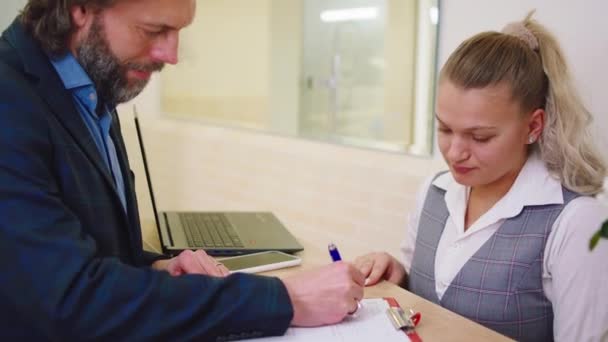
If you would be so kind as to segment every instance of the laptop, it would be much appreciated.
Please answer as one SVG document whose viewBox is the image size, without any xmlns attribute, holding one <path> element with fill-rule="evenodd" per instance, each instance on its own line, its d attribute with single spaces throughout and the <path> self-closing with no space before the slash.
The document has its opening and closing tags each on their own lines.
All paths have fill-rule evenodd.
<svg viewBox="0 0 608 342">
<path fill-rule="evenodd" d="M 291 253 L 302 251 L 303 247 L 279 220 L 271 212 L 193 212 L 159 211 L 157 209 L 140 126 L 135 108 L 134 109 L 135 124 L 143 161 L 146 178 L 163 253 L 174 256 L 185 250 L 204 249 L 209 255 L 218 256 L 228 256 L 273 250 Z"/>
</svg>

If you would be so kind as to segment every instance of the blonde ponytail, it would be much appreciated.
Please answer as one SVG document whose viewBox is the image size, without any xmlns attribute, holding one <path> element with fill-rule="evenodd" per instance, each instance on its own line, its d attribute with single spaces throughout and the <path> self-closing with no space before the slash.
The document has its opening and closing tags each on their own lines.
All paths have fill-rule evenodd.
<svg viewBox="0 0 608 342">
<path fill-rule="evenodd" d="M 606 175 L 606 167 L 593 142 L 590 126 L 593 120 L 592 115 L 585 107 L 575 87 L 563 53 L 556 39 L 541 25 L 531 18 L 533 11 L 523 20 L 523 25 L 537 38 L 544 71 L 549 81 L 549 85 L 545 103 L 546 119 L 545 127 L 539 143 L 542 158 L 545 162 L 549 170 L 558 175 L 565 187 L 578 193 L 593 195 L 602 191 L 604 179 Z"/>
</svg>

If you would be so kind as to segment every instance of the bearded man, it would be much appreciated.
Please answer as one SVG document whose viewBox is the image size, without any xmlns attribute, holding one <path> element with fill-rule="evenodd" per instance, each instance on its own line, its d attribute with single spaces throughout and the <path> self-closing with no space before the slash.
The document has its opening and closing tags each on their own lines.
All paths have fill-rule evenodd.
<svg viewBox="0 0 608 342">
<path fill-rule="evenodd" d="M 153 72 L 160 71 L 166 63 L 177 64 L 179 31 L 193 21 L 196 0 L 29 0 L 21 13 L 4 32 L 0 41 L 0 259 L 2 263 L 0 275 L 0 339 L 34 341 L 127 340 L 192 340 L 217 341 L 283 334 L 289 325 L 309 326 L 336 323 L 355 310 L 363 294 L 363 275 L 350 264 L 337 263 L 285 279 L 239 274 L 229 275 L 224 267 L 202 251 L 187 251 L 170 259 L 143 250 L 134 183 L 119 126 L 115 105 L 132 99 L 143 90 Z"/>
</svg>

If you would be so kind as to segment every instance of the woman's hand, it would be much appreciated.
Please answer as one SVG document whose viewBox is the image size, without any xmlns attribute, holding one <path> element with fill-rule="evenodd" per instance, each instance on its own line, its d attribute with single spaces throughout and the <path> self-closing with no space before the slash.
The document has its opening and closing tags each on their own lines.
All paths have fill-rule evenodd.
<svg viewBox="0 0 608 342">
<path fill-rule="evenodd" d="M 400 285 L 405 283 L 406 275 L 404 267 L 396 258 L 385 252 L 373 252 L 359 257 L 355 260 L 354 264 L 366 278 L 365 285 L 368 286 L 374 285 L 383 279 L 396 284 Z"/>
</svg>

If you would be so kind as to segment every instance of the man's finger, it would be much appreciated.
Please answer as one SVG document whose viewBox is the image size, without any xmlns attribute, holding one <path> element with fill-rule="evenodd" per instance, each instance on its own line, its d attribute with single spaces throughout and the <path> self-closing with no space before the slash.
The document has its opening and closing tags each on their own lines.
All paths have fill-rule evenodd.
<svg viewBox="0 0 608 342">
<path fill-rule="evenodd" d="M 196 259 L 205 270 L 206 274 L 219 277 L 222 276 L 222 272 L 219 270 L 218 265 L 219 264 L 216 260 L 209 256 L 201 250 L 194 253 L 196 258 Z"/>
<path fill-rule="evenodd" d="M 188 253 L 184 252 L 184 255 L 179 255 L 181 256 L 180 260 L 180 264 L 182 268 L 186 274 L 208 274 L 207 270 L 198 260 L 196 252 L 192 252 Z"/>
<path fill-rule="evenodd" d="M 230 274 L 230 272 L 228 268 L 224 265 L 220 263 L 218 266 L 218 268 L 222 276 L 226 276 Z"/>
</svg>

